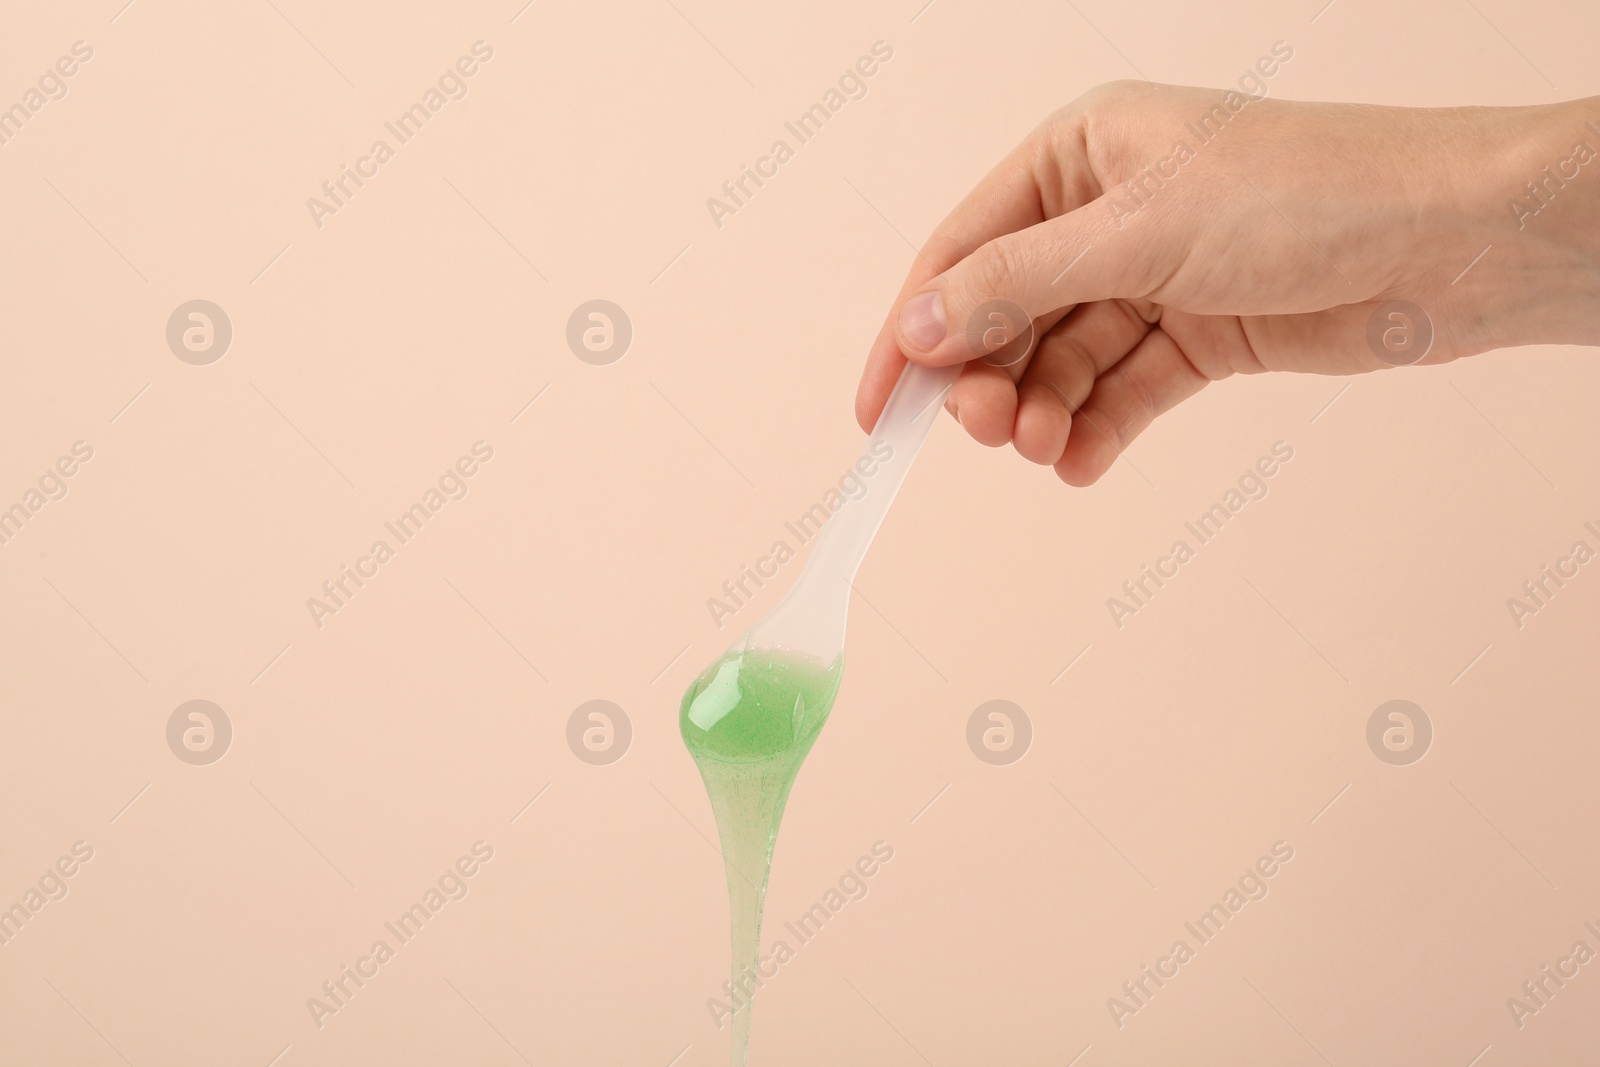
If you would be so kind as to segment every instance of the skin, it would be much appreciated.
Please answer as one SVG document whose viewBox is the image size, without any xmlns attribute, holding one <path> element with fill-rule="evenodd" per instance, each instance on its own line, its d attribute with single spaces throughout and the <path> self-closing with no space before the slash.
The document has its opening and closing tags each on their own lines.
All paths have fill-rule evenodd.
<svg viewBox="0 0 1600 1067">
<path fill-rule="evenodd" d="M 1048 118 L 995 168 L 937 228 L 917 257 L 868 355 L 855 406 L 859 424 L 870 431 L 907 360 L 931 366 L 965 364 L 946 406 L 975 440 L 995 448 L 1006 443 L 1076 487 L 1094 483 L 1153 419 L 1216 380 L 1270 370 L 1339 375 L 1396 369 L 1368 343 L 1368 322 L 1386 301 L 1405 299 L 1422 308 L 1435 334 L 1423 366 L 1496 349 L 1537 343 L 1600 344 L 1600 158 L 1567 167 L 1565 184 L 1547 181 L 1544 207 L 1520 215 L 1511 204 L 1540 205 L 1526 183 L 1543 181 L 1584 142 L 1600 153 L 1600 98 L 1533 107 L 1418 109 L 1278 101 L 1232 94 L 1237 109 L 1207 143 L 1190 128 L 1225 98 L 1222 91 L 1126 82 L 1100 86 Z M 987 333 L 974 348 L 967 327 L 981 304 L 1008 300 L 1033 320 L 1033 337 L 982 360 L 1007 335 Z M 928 294 L 937 294 L 944 339 L 929 344 L 910 328 Z M 1195 153 L 1180 165 L 1172 154 L 1179 140 Z"/>
</svg>

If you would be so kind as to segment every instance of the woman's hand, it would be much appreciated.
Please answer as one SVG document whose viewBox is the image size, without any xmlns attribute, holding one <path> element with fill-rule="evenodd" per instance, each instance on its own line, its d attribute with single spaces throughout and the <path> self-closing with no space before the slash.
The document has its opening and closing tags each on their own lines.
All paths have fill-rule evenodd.
<svg viewBox="0 0 1600 1067">
<path fill-rule="evenodd" d="M 1156 416 L 1229 374 L 1281 370 L 1347 375 L 1412 362 L 1435 364 L 1495 348 L 1535 342 L 1600 343 L 1600 105 L 1600 100 L 1527 108 L 1410 109 L 1278 101 L 1215 90 L 1116 82 L 1096 89 L 1045 121 L 965 198 L 919 253 L 868 357 L 857 399 L 858 422 L 871 429 L 907 359 L 927 365 L 966 364 L 946 406 L 976 440 L 995 447 L 1007 443 L 1073 485 L 1091 485 Z"/>
</svg>

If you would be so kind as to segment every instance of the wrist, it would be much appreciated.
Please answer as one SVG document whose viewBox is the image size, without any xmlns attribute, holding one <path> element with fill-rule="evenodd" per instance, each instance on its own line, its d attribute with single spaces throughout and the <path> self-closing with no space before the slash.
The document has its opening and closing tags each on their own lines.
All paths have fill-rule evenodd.
<svg viewBox="0 0 1600 1067">
<path fill-rule="evenodd" d="M 1479 176 L 1471 212 L 1486 217 L 1463 220 L 1466 229 L 1482 232 L 1489 250 L 1455 288 L 1479 274 L 1462 298 L 1474 302 L 1484 326 L 1483 347 L 1504 347 L 1539 343 L 1600 344 L 1600 97 L 1539 107 L 1496 109 L 1489 113 L 1479 163 L 1467 163 Z"/>
</svg>

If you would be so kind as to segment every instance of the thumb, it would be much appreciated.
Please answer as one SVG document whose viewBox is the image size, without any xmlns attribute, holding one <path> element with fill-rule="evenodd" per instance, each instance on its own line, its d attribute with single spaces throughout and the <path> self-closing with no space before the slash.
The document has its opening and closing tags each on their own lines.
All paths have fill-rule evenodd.
<svg viewBox="0 0 1600 1067">
<path fill-rule="evenodd" d="M 992 239 L 925 284 L 902 305 L 895 330 L 899 347 L 910 361 L 940 367 L 983 358 L 996 365 L 1009 367 L 1026 358 L 1036 340 L 1034 322 L 1045 315 L 1084 303 L 1114 298 L 1141 299 L 1155 287 L 1153 267 L 1181 240 L 1174 227 L 1148 228 L 1136 240 L 1112 226 L 1104 196 L 1065 214 Z"/>
</svg>

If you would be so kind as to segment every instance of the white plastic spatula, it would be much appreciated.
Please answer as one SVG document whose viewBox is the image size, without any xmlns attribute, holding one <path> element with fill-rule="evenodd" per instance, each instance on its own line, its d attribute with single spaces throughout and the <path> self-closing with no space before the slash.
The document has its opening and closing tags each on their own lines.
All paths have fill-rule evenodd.
<svg viewBox="0 0 1600 1067">
<path fill-rule="evenodd" d="M 848 502 L 828 521 L 802 573 L 778 605 L 755 626 L 741 642 L 742 649 L 781 649 L 814 657 L 823 665 L 833 664 L 843 651 L 852 581 L 958 375 L 962 365 L 937 368 L 906 365 L 860 457 L 858 470 L 876 468 L 872 476 L 862 478 L 866 493 Z M 888 445 L 889 459 L 881 459 L 883 445 Z"/>
<path fill-rule="evenodd" d="M 836 663 L 843 651 L 852 581 L 961 369 L 961 364 L 933 369 L 907 363 L 854 469 L 873 469 L 863 495 L 847 501 L 827 522 L 804 569 L 783 599 L 730 649 L 730 653 L 767 649 L 814 658 L 822 668 Z M 737 678 L 741 659 L 735 655 L 725 661 L 722 672 L 694 699 L 687 716 L 700 728 L 708 731 L 738 700 Z"/>
<path fill-rule="evenodd" d="M 686 716 L 699 729 L 709 731 L 740 702 L 739 676 L 745 653 L 762 650 L 814 660 L 817 668 L 828 670 L 838 664 L 843 651 L 852 581 L 959 373 L 960 364 L 936 369 L 907 363 L 854 469 L 874 472 L 861 478 L 867 489 L 861 496 L 848 500 L 827 522 L 803 571 L 781 601 L 725 654 L 717 674 L 692 700 Z"/>
</svg>

